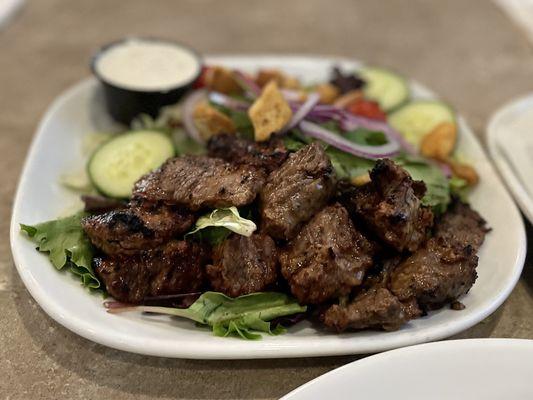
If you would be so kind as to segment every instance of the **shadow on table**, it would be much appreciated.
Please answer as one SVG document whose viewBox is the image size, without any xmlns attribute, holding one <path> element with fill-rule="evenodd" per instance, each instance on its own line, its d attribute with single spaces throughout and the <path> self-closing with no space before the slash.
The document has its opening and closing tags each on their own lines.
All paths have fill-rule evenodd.
<svg viewBox="0 0 533 400">
<path fill-rule="evenodd" d="M 91 342 L 67 330 L 50 319 L 43 311 L 39 309 L 26 291 L 22 290 L 16 305 L 17 311 L 26 329 L 37 347 L 48 357 L 68 371 L 74 374 L 88 387 L 104 387 L 127 394 L 151 397 L 202 399 L 215 398 L 221 399 L 238 398 L 278 398 L 306 382 L 330 370 L 360 358 L 356 356 L 291 359 L 219 361 L 169 359 L 132 354 L 111 349 Z M 500 318 L 501 308 L 495 314 L 456 338 L 467 337 L 488 337 Z M 13 267 L 13 279 L 19 280 Z"/>
</svg>

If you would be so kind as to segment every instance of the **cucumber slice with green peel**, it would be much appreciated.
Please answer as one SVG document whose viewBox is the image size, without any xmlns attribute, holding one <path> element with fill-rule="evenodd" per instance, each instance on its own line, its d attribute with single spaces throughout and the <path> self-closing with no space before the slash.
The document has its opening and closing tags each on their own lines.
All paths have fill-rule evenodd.
<svg viewBox="0 0 533 400">
<path fill-rule="evenodd" d="M 366 83 L 363 90 L 365 97 L 378 102 L 383 111 L 388 112 L 407 102 L 410 96 L 410 91 L 406 79 L 394 72 L 382 68 L 370 67 L 365 67 L 358 73 Z"/>
<path fill-rule="evenodd" d="M 175 155 L 175 149 L 171 138 L 163 132 L 142 130 L 129 132 L 115 137 L 101 145 L 93 154 L 88 163 L 88 174 L 94 186 L 105 195 L 116 198 L 130 198 L 134 183 L 144 175 L 158 167 L 164 162 Z"/>
<path fill-rule="evenodd" d="M 388 117 L 388 121 L 391 126 L 403 135 L 405 139 L 413 145 L 418 147 L 423 137 L 434 129 L 438 125 L 443 122 L 455 122 L 456 118 L 454 111 L 446 104 L 442 102 L 434 100 L 420 100 L 408 103 L 392 113 Z"/>
</svg>

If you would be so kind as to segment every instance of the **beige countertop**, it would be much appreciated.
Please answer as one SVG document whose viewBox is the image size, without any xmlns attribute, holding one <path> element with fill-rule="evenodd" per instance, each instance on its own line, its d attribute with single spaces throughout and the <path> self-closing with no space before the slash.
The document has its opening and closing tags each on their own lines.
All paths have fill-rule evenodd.
<svg viewBox="0 0 533 400">
<path fill-rule="evenodd" d="M 34 0 L 29 2 L 16 18 L 0 31 L 0 210 L 0 307 L 0 399 L 153 399 L 276 398 L 317 376 L 358 357 L 347 357 L 249 361 L 188 361 L 139 356 L 106 348 L 81 338 L 53 322 L 31 298 L 18 277 L 9 249 L 8 232 L 12 200 L 25 155 L 38 121 L 52 100 L 64 89 L 88 75 L 88 60 L 94 50 L 102 44 L 129 34 L 160 36 L 187 42 L 203 53 L 250 53 L 265 52 L 326 54 L 354 57 L 394 68 L 427 84 L 458 108 L 482 138 L 489 117 L 496 108 L 513 97 L 533 91 L 533 52 L 524 35 L 491 2 L 483 0 L 423 1 L 338 1 L 300 0 L 240 1 L 192 0 L 184 1 Z M 522 277 L 508 300 L 495 314 L 459 337 L 512 337 L 533 339 L 533 259 L 530 254 Z M 533 229 L 528 225 L 528 238 L 533 241 Z"/>
</svg>

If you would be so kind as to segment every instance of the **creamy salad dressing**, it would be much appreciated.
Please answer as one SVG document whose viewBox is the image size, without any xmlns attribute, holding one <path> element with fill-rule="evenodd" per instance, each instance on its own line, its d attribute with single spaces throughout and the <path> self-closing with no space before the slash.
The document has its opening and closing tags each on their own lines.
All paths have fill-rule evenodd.
<svg viewBox="0 0 533 400">
<path fill-rule="evenodd" d="M 131 39 L 111 47 L 100 55 L 96 61 L 95 68 L 97 74 L 108 83 L 124 88 L 145 91 L 165 90 L 175 88 L 188 83 L 197 76 L 201 67 L 197 57 L 192 51 L 174 44 L 153 40 Z"/>
</svg>

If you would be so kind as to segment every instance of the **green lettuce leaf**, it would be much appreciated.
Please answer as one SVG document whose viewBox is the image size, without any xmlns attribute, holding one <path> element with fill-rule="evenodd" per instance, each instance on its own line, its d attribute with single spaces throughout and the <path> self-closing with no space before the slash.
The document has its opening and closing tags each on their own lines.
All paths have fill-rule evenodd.
<svg viewBox="0 0 533 400">
<path fill-rule="evenodd" d="M 437 213 L 441 213 L 445 212 L 451 200 L 450 191 L 450 186 L 449 181 L 437 165 L 430 163 L 423 159 L 415 156 L 403 155 L 393 160 L 406 169 L 414 180 L 420 180 L 425 183 L 427 190 L 425 195 L 422 199 L 422 203 L 427 206 L 432 208 Z"/>
<path fill-rule="evenodd" d="M 241 217 L 237 208 L 233 206 L 233 207 L 217 209 L 206 215 L 200 217 L 197 221 L 194 229 L 186 234 L 185 236 L 191 235 L 201 230 L 211 227 L 221 227 L 241 235 L 249 237 L 257 228 L 256 224 L 252 221 Z"/>
<path fill-rule="evenodd" d="M 173 130 L 171 135 L 178 155 L 200 155 L 206 153 L 206 148 L 189 137 L 183 128 L 177 128 Z"/>
<path fill-rule="evenodd" d="M 341 179 L 349 179 L 364 174 L 373 168 L 375 161 L 362 158 L 342 151 L 333 147 L 328 147 L 325 151 L 331 161 L 337 175 Z"/>
<path fill-rule="evenodd" d="M 355 130 L 346 132 L 342 135 L 347 139 L 353 142 L 361 145 L 372 146 L 378 146 L 386 144 L 388 141 L 386 136 L 383 132 L 377 131 L 373 131 L 365 129 L 360 128 Z"/>
<path fill-rule="evenodd" d="M 210 102 L 210 105 L 226 115 L 231 119 L 235 126 L 239 136 L 253 140 L 254 138 L 254 130 L 252 122 L 249 117 L 246 111 L 235 110 Z M 238 99 L 240 97 L 233 96 Z"/>
<path fill-rule="evenodd" d="M 468 196 L 470 188 L 467 181 L 461 178 L 453 176 L 449 181 L 450 191 L 453 196 L 459 199 L 463 202 L 468 202 Z"/>
<path fill-rule="evenodd" d="M 272 329 L 270 321 L 275 318 L 305 312 L 307 307 L 299 305 L 295 299 L 283 293 L 273 292 L 260 292 L 233 298 L 217 292 L 207 292 L 201 295 L 188 309 L 180 309 L 168 307 L 138 306 L 134 307 L 110 308 L 110 312 L 114 313 L 126 311 L 138 311 L 169 315 L 186 318 L 203 325 L 210 326 L 215 336 L 235 336 L 243 339 L 254 340 L 262 338 L 260 332 L 275 335 L 285 332 L 285 328 L 278 326 Z"/>
<path fill-rule="evenodd" d="M 101 285 L 92 268 L 93 249 L 91 244 L 81 226 L 81 219 L 87 214 L 80 212 L 71 216 L 34 225 L 30 225 L 20 224 L 21 230 L 26 233 L 37 246 L 38 251 L 49 253 L 49 259 L 56 269 L 61 270 L 65 267 L 80 278 L 82 285 L 91 289 L 99 289 Z"/>
</svg>

